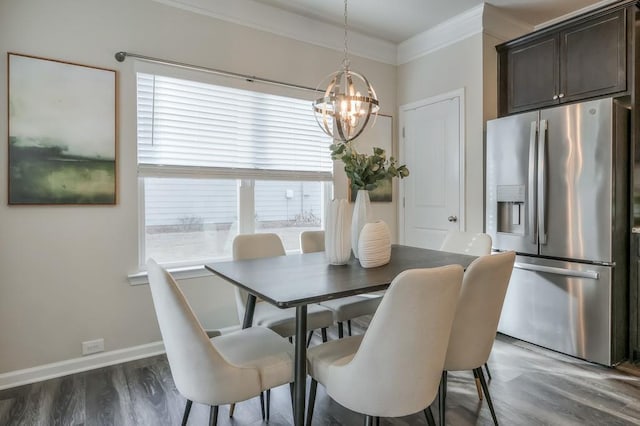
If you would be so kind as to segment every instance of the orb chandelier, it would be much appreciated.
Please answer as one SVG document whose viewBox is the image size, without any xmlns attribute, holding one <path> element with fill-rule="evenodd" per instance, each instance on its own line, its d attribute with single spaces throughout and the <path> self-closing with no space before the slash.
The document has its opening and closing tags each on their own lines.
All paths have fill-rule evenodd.
<svg viewBox="0 0 640 426">
<path fill-rule="evenodd" d="M 344 142 L 349 142 L 361 135 L 370 121 L 374 125 L 379 109 L 379 103 L 375 91 L 367 79 L 361 74 L 350 69 L 350 62 L 348 57 L 347 36 L 347 0 L 344 0 L 344 56 L 341 69 L 325 78 L 318 87 L 326 87 L 323 97 L 316 99 L 313 103 L 313 109 L 316 120 L 324 132 L 336 140 Z"/>
</svg>

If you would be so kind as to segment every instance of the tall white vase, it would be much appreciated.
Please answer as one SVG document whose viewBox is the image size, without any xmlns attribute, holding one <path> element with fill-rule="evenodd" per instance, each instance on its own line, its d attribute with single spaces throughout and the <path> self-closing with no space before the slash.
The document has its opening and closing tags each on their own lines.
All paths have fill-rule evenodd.
<svg viewBox="0 0 640 426">
<path fill-rule="evenodd" d="M 325 222 L 325 253 L 328 263 L 335 265 L 341 265 L 346 264 L 349 260 L 351 255 L 350 222 L 348 214 L 349 205 L 347 199 L 340 199 L 338 200 L 332 200 L 327 207 Z"/>
<path fill-rule="evenodd" d="M 358 258 L 358 243 L 360 234 L 365 224 L 372 221 L 372 214 L 370 202 L 369 191 L 365 190 L 358 190 L 352 215 L 351 234 L 351 243 L 353 252 L 355 257 Z"/>
</svg>

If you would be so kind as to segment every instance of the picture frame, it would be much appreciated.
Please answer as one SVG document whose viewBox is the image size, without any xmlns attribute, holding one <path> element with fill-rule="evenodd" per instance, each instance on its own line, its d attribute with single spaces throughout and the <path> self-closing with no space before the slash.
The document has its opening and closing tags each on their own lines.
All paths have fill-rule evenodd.
<svg viewBox="0 0 640 426">
<path fill-rule="evenodd" d="M 352 142 L 357 152 L 372 155 L 374 146 L 384 149 L 387 155 L 387 159 L 393 156 L 393 147 L 392 143 L 393 139 L 393 116 L 378 114 L 375 125 L 367 130 L 364 134 Z M 392 178 L 388 178 L 378 184 L 377 188 L 369 192 L 370 202 L 382 202 L 391 203 L 393 200 L 393 185 Z M 351 202 L 355 202 L 357 191 L 352 186 L 350 180 L 348 183 L 348 197 Z"/>
<path fill-rule="evenodd" d="M 21 54 L 8 52 L 8 205 L 115 205 L 117 201 L 117 74 L 114 70 Z"/>
</svg>

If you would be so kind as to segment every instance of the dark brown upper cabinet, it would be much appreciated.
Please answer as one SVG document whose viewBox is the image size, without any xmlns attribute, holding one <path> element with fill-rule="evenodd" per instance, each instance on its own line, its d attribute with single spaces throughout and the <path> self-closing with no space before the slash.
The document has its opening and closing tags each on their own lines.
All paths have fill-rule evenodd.
<svg viewBox="0 0 640 426">
<path fill-rule="evenodd" d="M 573 20 L 510 42 L 497 46 L 499 58 L 499 95 L 500 115 L 504 115 L 551 106 L 557 104 L 627 91 L 627 11 L 624 7 L 616 10 L 590 16 L 584 19 Z"/>
</svg>

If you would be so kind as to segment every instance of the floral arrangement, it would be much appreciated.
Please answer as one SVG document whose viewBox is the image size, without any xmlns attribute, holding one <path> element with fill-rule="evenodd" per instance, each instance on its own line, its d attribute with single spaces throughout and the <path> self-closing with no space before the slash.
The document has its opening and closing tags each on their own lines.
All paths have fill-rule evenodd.
<svg viewBox="0 0 640 426">
<path fill-rule="evenodd" d="M 344 169 L 347 176 L 351 181 L 352 189 L 357 190 L 362 189 L 370 191 L 375 189 L 383 180 L 395 177 L 403 178 L 409 176 L 409 171 L 405 164 L 398 166 L 397 160 L 391 156 L 388 160 L 384 149 L 376 147 L 373 148 L 373 155 L 369 155 L 357 152 L 353 146 L 349 143 L 339 143 L 335 143 L 330 146 L 332 160 L 341 160 L 344 164 Z"/>
</svg>

